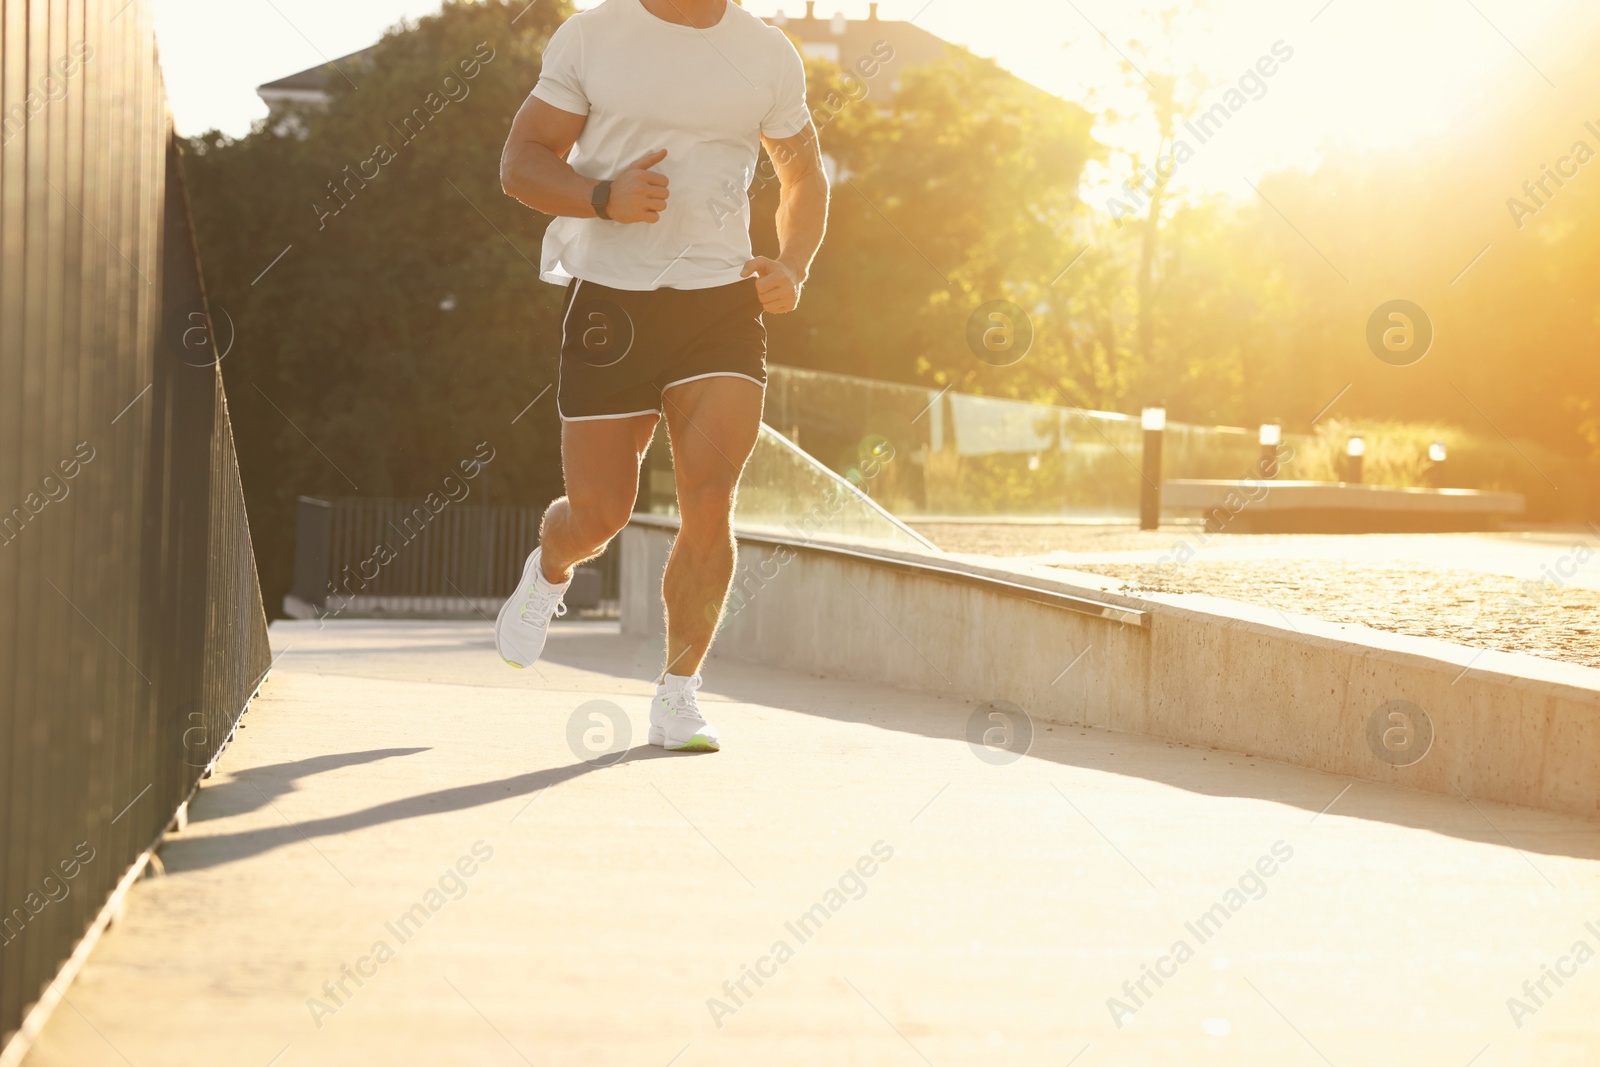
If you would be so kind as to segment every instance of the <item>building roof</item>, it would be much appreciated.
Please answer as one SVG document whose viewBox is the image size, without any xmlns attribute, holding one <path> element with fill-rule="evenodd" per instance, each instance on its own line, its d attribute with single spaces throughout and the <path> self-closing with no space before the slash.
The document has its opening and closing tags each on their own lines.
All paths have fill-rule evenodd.
<svg viewBox="0 0 1600 1067">
<path fill-rule="evenodd" d="M 944 40 L 910 22 L 878 19 L 878 3 L 871 3 L 867 19 L 848 19 L 841 14 L 820 18 L 816 13 L 816 0 L 807 0 L 804 15 L 790 18 L 781 10 L 766 22 L 779 27 L 800 44 L 803 53 L 832 59 L 848 69 L 861 57 L 872 55 L 874 46 L 884 41 L 894 50 L 894 58 L 881 65 L 892 74 L 899 67 L 937 61 L 943 58 L 948 45 Z"/>
<path fill-rule="evenodd" d="M 339 76 L 341 70 L 346 73 L 364 66 L 378 46 L 373 45 L 322 64 L 258 86 L 257 93 L 265 99 L 271 94 L 279 92 L 324 92 L 330 80 Z"/>
</svg>

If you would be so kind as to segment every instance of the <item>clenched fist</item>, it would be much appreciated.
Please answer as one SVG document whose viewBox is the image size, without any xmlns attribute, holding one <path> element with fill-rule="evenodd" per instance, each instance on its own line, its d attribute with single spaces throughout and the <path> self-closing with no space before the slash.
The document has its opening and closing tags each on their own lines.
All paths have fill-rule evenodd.
<svg viewBox="0 0 1600 1067">
<path fill-rule="evenodd" d="M 741 273 L 742 277 L 755 276 L 758 294 L 765 312 L 776 314 L 786 313 L 797 308 L 802 282 L 791 268 L 778 260 L 759 256 L 747 261 Z"/>
</svg>

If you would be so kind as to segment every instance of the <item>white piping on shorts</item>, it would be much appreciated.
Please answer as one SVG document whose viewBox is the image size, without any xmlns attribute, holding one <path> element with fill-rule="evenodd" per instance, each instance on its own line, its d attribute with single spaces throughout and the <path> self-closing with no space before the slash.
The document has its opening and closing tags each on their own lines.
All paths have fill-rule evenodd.
<svg viewBox="0 0 1600 1067">
<path fill-rule="evenodd" d="M 661 388 L 663 392 L 678 385 L 713 377 L 732 377 L 744 379 L 764 388 L 766 383 L 753 377 L 736 372 L 710 372 L 671 382 Z"/>
<path fill-rule="evenodd" d="M 659 417 L 661 413 L 660 409 L 649 409 L 627 413 L 584 416 L 566 416 L 560 413 L 558 402 L 558 414 L 563 421 L 571 421 L 575 422 L 584 421 L 612 420 L 647 415 L 655 415 Z"/>
<path fill-rule="evenodd" d="M 564 349 L 566 344 L 567 330 L 568 321 L 572 310 L 576 303 L 577 296 L 582 283 L 582 279 L 574 279 L 574 284 L 572 294 L 572 298 L 564 314 L 562 325 L 562 349 Z"/>
</svg>

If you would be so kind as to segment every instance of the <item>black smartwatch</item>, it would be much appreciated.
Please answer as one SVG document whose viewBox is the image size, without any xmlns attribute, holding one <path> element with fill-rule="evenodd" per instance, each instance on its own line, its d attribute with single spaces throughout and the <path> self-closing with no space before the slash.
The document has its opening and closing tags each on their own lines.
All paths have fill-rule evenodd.
<svg viewBox="0 0 1600 1067">
<path fill-rule="evenodd" d="M 607 212 L 607 207 L 609 200 L 612 182 L 608 180 L 598 182 L 591 194 L 591 204 L 599 218 L 609 220 L 610 216 Z"/>
</svg>

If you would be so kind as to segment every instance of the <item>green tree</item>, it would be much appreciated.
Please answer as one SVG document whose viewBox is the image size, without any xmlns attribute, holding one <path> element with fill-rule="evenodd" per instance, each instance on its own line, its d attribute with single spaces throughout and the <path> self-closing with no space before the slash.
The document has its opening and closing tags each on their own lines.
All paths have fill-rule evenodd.
<svg viewBox="0 0 1600 1067">
<path fill-rule="evenodd" d="M 1102 151 L 1089 134 L 1093 119 L 1086 111 L 1019 80 L 988 60 L 953 47 L 944 61 L 906 70 L 894 95 L 874 87 L 865 100 L 845 106 L 822 131 L 823 148 L 839 165 L 828 234 L 799 313 L 769 322 L 775 355 L 784 362 L 892 380 L 935 382 L 973 391 L 1043 394 L 1051 384 L 1038 381 L 1034 362 L 1041 352 L 1063 361 L 1070 345 L 1068 331 L 1052 327 L 1051 307 L 1067 290 L 1051 287 L 1082 243 L 1073 241 L 1086 216 L 1076 195 L 1083 166 Z M 967 321 L 982 303 L 1008 299 L 1035 317 L 1035 351 L 1017 368 L 995 368 L 980 362 L 966 346 Z M 814 105 L 841 88 L 837 66 L 816 61 L 810 65 L 809 93 Z M 757 199 L 757 218 L 769 216 L 772 192 L 764 189 Z"/>
<path fill-rule="evenodd" d="M 518 419 L 519 411 L 555 381 L 559 288 L 539 281 L 536 267 L 545 219 L 501 194 L 498 181 L 499 154 L 512 117 L 537 79 L 543 44 L 569 10 L 566 5 L 451 1 L 437 14 L 390 30 L 364 64 L 330 79 L 331 104 L 302 114 L 298 135 L 260 126 L 237 141 L 212 132 L 190 141 L 188 166 L 200 248 L 210 297 L 237 334 L 223 365 L 264 587 L 274 609 L 290 581 L 296 496 L 418 496 L 432 490 L 482 441 L 496 449 L 485 476 L 473 483 L 474 502 L 539 504 L 561 491 L 554 388 Z"/>
</svg>

